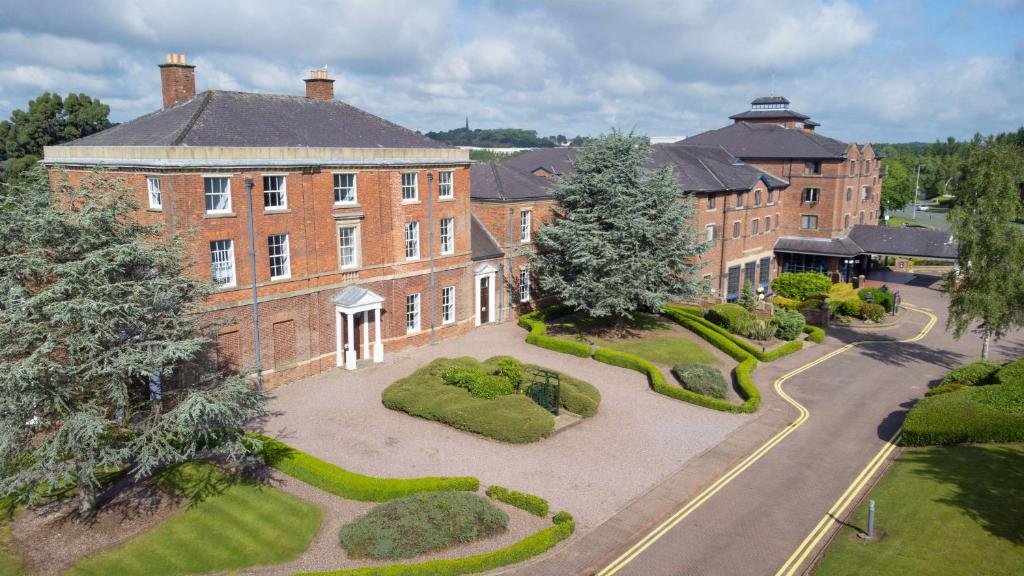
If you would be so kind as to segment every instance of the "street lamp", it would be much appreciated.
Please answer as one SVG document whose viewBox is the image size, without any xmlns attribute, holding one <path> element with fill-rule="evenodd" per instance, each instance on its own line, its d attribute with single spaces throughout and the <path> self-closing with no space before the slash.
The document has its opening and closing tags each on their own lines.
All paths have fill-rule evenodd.
<svg viewBox="0 0 1024 576">
<path fill-rule="evenodd" d="M 914 195 L 913 210 L 913 214 L 912 219 L 916 221 L 916 217 L 918 201 L 919 184 L 920 174 L 921 169 L 923 165 L 918 165 L 916 168 L 916 175 Z"/>
</svg>

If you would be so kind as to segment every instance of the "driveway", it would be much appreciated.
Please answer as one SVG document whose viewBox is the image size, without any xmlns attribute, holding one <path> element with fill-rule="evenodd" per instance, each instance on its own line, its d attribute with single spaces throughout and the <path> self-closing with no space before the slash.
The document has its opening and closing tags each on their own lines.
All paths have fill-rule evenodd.
<svg viewBox="0 0 1024 576">
<path fill-rule="evenodd" d="M 554 510 L 564 509 L 575 515 L 580 534 L 597 526 L 695 457 L 723 440 L 752 417 L 707 410 L 651 392 L 642 374 L 538 348 L 524 343 L 525 331 L 511 323 L 482 328 L 439 344 L 388 354 L 384 364 L 347 372 L 336 370 L 274 390 L 270 408 L 273 415 L 262 427 L 270 435 L 332 463 L 362 474 L 392 477 L 447 475 L 473 475 L 485 485 L 496 484 L 546 497 Z M 554 368 L 596 385 L 603 397 L 597 415 L 538 443 L 522 445 L 505 444 L 385 408 L 380 395 L 386 386 L 438 357 L 473 356 L 481 360 L 497 354 L 512 355 L 526 362 Z"/>
</svg>

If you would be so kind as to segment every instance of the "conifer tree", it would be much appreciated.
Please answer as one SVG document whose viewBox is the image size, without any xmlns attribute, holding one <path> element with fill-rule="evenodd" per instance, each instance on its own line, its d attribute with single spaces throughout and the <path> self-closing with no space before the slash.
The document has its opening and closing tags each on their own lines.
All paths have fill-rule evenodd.
<svg viewBox="0 0 1024 576">
<path fill-rule="evenodd" d="M 45 172 L 38 169 L 30 177 L 4 191 L 0 222 L 0 458 L 0 493 L 31 500 L 43 486 L 76 485 L 83 517 L 95 512 L 100 494 L 99 472 L 126 468 L 139 479 L 166 465 L 190 459 L 201 453 L 219 453 L 235 459 L 252 447 L 241 426 L 265 411 L 265 394 L 253 389 L 244 378 L 207 365 L 211 344 L 197 312 L 210 287 L 189 275 L 181 240 L 136 219 L 138 206 L 120 180 L 90 174 L 77 187 L 60 177 L 52 188 Z"/>
<path fill-rule="evenodd" d="M 537 250 L 531 265 L 544 292 L 555 296 L 565 304 L 592 317 L 629 318 L 637 311 L 659 311 L 665 303 L 692 298 L 710 289 L 698 278 L 702 265 L 697 258 L 709 248 L 709 243 L 701 240 L 691 224 L 694 213 L 692 196 L 684 196 L 673 168 L 648 169 L 651 147 L 647 138 L 616 132 L 590 141 L 574 162 L 574 173 L 557 181 L 552 191 L 557 203 L 553 220 L 539 228 L 537 236 Z"/>
</svg>

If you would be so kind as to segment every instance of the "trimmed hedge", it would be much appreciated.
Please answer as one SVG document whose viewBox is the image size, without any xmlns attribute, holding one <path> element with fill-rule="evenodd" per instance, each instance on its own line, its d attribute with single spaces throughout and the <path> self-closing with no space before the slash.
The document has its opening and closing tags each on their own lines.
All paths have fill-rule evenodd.
<svg viewBox="0 0 1024 576">
<path fill-rule="evenodd" d="M 726 329 L 703 318 L 696 317 L 687 313 L 684 309 L 673 305 L 665 306 L 665 314 L 686 327 L 728 354 L 738 361 L 743 361 L 742 357 L 737 356 L 719 344 L 717 339 L 710 339 L 687 323 L 681 322 L 680 317 L 685 316 L 699 325 L 720 335 L 742 351 L 760 361 L 771 362 L 781 357 L 801 350 L 803 346 L 802 342 L 798 340 L 790 341 L 768 352 L 764 352 L 757 346 L 743 339 L 737 337 Z"/>
<path fill-rule="evenodd" d="M 465 491 L 474 492 L 479 489 L 479 479 L 472 477 L 428 477 L 404 479 L 377 478 L 354 473 L 295 449 L 277 440 L 258 434 L 250 435 L 262 442 L 261 454 L 267 464 L 288 475 L 328 492 L 351 500 L 381 502 L 423 492 Z"/>
<path fill-rule="evenodd" d="M 575 530 L 575 522 L 571 515 L 566 512 L 560 512 L 553 517 L 554 526 L 539 531 L 509 546 L 494 551 L 461 558 L 436 560 L 418 563 L 375 566 L 327 572 L 308 572 L 298 576 L 328 575 L 339 576 L 456 576 L 464 574 L 483 572 L 524 561 L 547 551 L 563 540 L 569 537 Z"/>
<path fill-rule="evenodd" d="M 1024 387 L 1017 385 L 994 385 L 977 387 L 966 387 L 958 391 L 924 398 L 911 409 L 904 422 L 901 443 L 906 446 L 938 445 L 964 443 L 1019 442 L 1024 441 Z"/>
<path fill-rule="evenodd" d="M 814 343 L 822 343 L 825 341 L 826 333 L 822 328 L 808 324 L 807 323 L 802 331 L 809 335 L 806 339 Z"/>
<path fill-rule="evenodd" d="M 976 386 L 996 383 L 996 373 L 1000 371 L 1001 366 L 997 363 L 986 360 L 980 360 L 951 370 L 944 378 L 940 384 L 944 385 L 957 384 L 961 386 Z"/>
<path fill-rule="evenodd" d="M 538 496 L 510 490 L 502 486 L 492 485 L 486 491 L 487 496 L 526 511 L 538 517 L 544 517 L 548 515 L 549 511 L 549 504 L 545 499 Z"/>
<path fill-rule="evenodd" d="M 525 341 L 531 344 L 547 349 L 585 358 L 592 356 L 592 350 L 589 345 L 564 339 L 551 337 L 546 335 L 546 320 L 569 314 L 570 310 L 564 306 L 553 306 L 528 313 L 519 317 L 518 325 L 530 331 Z"/>
<path fill-rule="evenodd" d="M 1008 363 L 998 370 L 994 377 L 999 384 L 1010 385 L 1016 385 L 1024 387 L 1024 357 Z"/>
<path fill-rule="evenodd" d="M 729 303 L 713 305 L 704 315 L 705 319 L 733 333 L 740 333 L 745 324 L 750 317 L 750 313 L 741 305 Z"/>
<path fill-rule="evenodd" d="M 772 279 L 772 288 L 774 292 L 784 297 L 797 300 L 805 300 L 816 294 L 828 294 L 832 288 L 832 282 L 828 276 L 815 272 L 784 272 Z"/>
</svg>

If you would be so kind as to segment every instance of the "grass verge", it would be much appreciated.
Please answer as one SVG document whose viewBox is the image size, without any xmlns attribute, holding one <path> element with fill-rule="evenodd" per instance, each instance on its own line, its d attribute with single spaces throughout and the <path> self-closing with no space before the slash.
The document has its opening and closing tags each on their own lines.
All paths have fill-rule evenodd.
<svg viewBox="0 0 1024 576">
<path fill-rule="evenodd" d="M 870 495 L 876 502 L 876 529 L 884 532 L 884 537 L 875 542 L 862 542 L 855 534 L 866 527 L 867 505 L 861 506 L 850 519 L 851 527 L 842 528 L 815 571 L 815 576 L 850 576 L 866 574 L 897 574 L 909 576 L 941 574 L 948 576 L 987 575 L 1015 575 L 1024 573 L 1024 525 L 1020 520 L 1024 512 L 1024 444 L 1010 445 L 958 446 L 912 449 L 905 451 Z"/>
<path fill-rule="evenodd" d="M 189 507 L 152 530 L 122 545 L 82 559 L 66 574 L 73 575 L 178 575 L 242 569 L 247 567 L 282 563 L 294 559 L 307 549 L 320 523 L 320 509 L 288 494 L 256 483 L 229 478 L 212 464 L 192 462 L 168 470 L 155 479 L 162 488 L 178 491 L 191 500 Z"/>
</svg>

